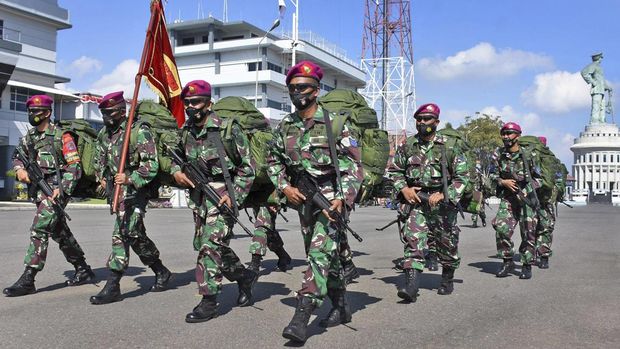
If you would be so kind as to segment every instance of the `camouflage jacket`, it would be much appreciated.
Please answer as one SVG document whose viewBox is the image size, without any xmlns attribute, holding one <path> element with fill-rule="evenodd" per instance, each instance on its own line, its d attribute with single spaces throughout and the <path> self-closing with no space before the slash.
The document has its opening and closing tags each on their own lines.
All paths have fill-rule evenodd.
<svg viewBox="0 0 620 349">
<path fill-rule="evenodd" d="M 39 132 L 36 127 L 29 129 L 27 133 L 20 141 L 19 146 L 28 156 L 30 161 L 35 161 L 40 167 L 48 183 L 54 189 L 61 186 L 64 194 L 69 198 L 75 188 L 82 174 L 80 159 L 76 144 L 70 133 L 66 132 L 63 134 L 60 128 L 51 123 L 48 128 L 43 132 Z M 13 161 L 14 170 L 25 169 L 24 164 L 14 156 Z M 38 190 L 35 199 L 37 202 L 44 199 L 42 191 Z M 57 176 L 57 168 L 61 176 L 60 183 Z M 32 148 L 36 154 L 31 154 L 29 147 Z"/>
<path fill-rule="evenodd" d="M 201 128 L 186 125 L 183 131 L 182 146 L 188 161 L 198 165 L 211 180 L 211 186 L 221 195 L 227 194 L 223 173 L 216 145 L 212 140 L 207 137 L 210 132 L 216 132 L 221 136 L 221 130 L 225 130 L 228 120 L 224 121 L 213 112 L 207 118 L 205 125 Z M 232 127 L 232 135 L 241 163 L 236 167 L 229 155 L 225 153 L 226 167 L 233 178 L 234 196 L 239 206 L 244 202 L 251 189 L 255 176 L 253 161 L 250 154 L 250 147 L 248 138 L 238 124 L 234 123 Z M 189 207 L 204 217 L 209 209 L 217 203 L 209 203 L 207 198 L 197 190 L 190 189 Z M 172 163 L 171 175 L 182 169 L 178 164 Z"/>
<path fill-rule="evenodd" d="M 441 159 L 442 153 L 441 149 L 446 141 L 445 136 L 436 135 L 433 141 L 425 142 L 416 135 L 408 138 L 406 144 L 398 149 L 394 158 L 394 164 L 400 169 L 393 172 L 394 188 L 397 193 L 407 186 L 421 187 L 423 191 L 429 192 L 442 191 L 442 178 Z M 448 199 L 454 203 L 458 202 L 465 188 L 471 180 L 465 153 L 456 149 L 446 150 L 447 158 Z"/>
<path fill-rule="evenodd" d="M 272 165 L 268 169 L 271 180 L 280 192 L 291 184 L 292 177 L 300 170 L 304 170 L 317 179 L 322 192 L 330 200 L 335 198 L 345 200 L 348 206 L 352 207 L 363 180 L 363 175 L 361 161 L 361 151 L 354 136 L 350 132 L 350 124 L 346 122 L 340 135 L 335 138 L 338 166 L 341 176 L 342 193 L 337 187 L 334 194 L 334 186 L 336 177 L 335 168 L 331 159 L 326 127 L 322 108 L 319 107 L 313 117 L 308 120 L 302 120 L 297 112 L 287 115 L 277 127 L 274 138 L 274 145 L 271 149 L 271 155 Z M 330 121 L 334 118 L 335 114 L 330 114 Z"/>
<path fill-rule="evenodd" d="M 125 172 L 129 177 L 129 184 L 122 186 L 123 197 L 133 196 L 143 192 L 139 190 L 143 188 L 154 179 L 157 174 L 159 167 L 156 144 L 152 134 L 147 125 L 143 124 L 136 126 L 135 122 L 132 127 L 140 127 L 137 133 L 137 139 L 134 147 L 130 143 L 125 168 Z M 105 127 L 99 132 L 98 139 L 93 162 L 96 176 L 98 181 L 106 179 L 109 187 L 114 176 L 118 171 L 123 143 L 123 137 L 127 123 L 126 119 L 116 129 L 112 130 Z"/>
<path fill-rule="evenodd" d="M 511 153 L 501 147 L 496 149 L 492 156 L 492 160 L 490 178 L 493 183 L 497 188 L 497 197 L 504 198 L 510 194 L 504 187 L 499 184 L 499 179 L 515 179 L 521 189 L 523 194 L 527 196 L 533 190 L 532 186 L 533 185 L 536 188 L 540 187 L 540 180 L 541 176 L 539 167 L 537 164 L 537 156 L 536 151 L 528 152 L 527 158 L 529 162 L 530 173 L 532 180 L 532 185 L 529 184 L 526 179 L 526 173 L 523 158 L 520 152 Z"/>
</svg>

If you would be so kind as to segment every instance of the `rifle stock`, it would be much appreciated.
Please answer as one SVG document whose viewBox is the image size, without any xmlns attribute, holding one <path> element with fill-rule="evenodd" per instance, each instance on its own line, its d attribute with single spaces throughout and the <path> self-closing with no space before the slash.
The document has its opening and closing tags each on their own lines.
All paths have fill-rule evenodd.
<svg viewBox="0 0 620 349">
<path fill-rule="evenodd" d="M 31 188 L 39 188 L 50 200 L 55 211 L 68 220 L 71 221 L 71 219 L 62 206 L 56 199 L 52 199 L 53 194 L 53 190 L 47 182 L 41 169 L 37 163 L 30 161 L 20 146 L 17 146 L 17 154 L 19 159 L 24 165 L 31 181 Z M 36 194 L 36 190 L 29 190 L 29 194 L 33 201 Z M 58 178 L 59 182 L 62 178 Z"/>
<path fill-rule="evenodd" d="M 326 210 L 331 218 L 335 221 L 335 225 L 339 231 L 348 231 L 354 238 L 360 242 L 364 241 L 354 230 L 350 228 L 347 221 L 343 215 L 336 211 L 330 210 L 331 203 L 321 192 L 315 180 L 306 171 L 302 171 L 298 176 L 295 184 L 299 191 L 308 199 L 312 202 L 312 204 L 320 210 Z"/>
<path fill-rule="evenodd" d="M 166 146 L 166 152 L 170 155 L 174 162 L 181 166 L 182 170 L 197 187 L 200 191 L 204 193 L 210 201 L 216 205 L 221 214 L 225 214 L 233 218 L 234 221 L 243 229 L 245 233 L 251 237 L 254 237 L 251 231 L 242 223 L 240 221 L 232 208 L 224 204 L 220 205 L 221 196 L 209 185 L 210 181 L 204 174 L 198 166 L 190 161 L 186 161 L 179 151 L 170 147 Z"/>
</svg>

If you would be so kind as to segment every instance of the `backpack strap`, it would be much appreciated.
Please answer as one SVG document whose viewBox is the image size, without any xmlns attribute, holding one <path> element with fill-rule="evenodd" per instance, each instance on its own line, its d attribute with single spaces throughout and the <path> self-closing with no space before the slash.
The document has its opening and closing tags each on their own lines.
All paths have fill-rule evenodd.
<svg viewBox="0 0 620 349">
<path fill-rule="evenodd" d="M 59 196 L 62 201 L 64 195 L 64 191 L 62 187 L 62 179 L 60 171 L 59 163 L 59 159 L 58 152 L 56 148 L 56 142 L 58 135 L 62 140 L 62 135 L 63 133 L 59 126 L 58 129 L 54 129 L 54 134 L 50 139 L 54 160 L 54 163 L 57 179 L 59 191 Z"/>
<path fill-rule="evenodd" d="M 216 146 L 222 172 L 225 180 L 225 184 L 233 205 L 233 210 L 236 217 L 238 216 L 238 207 L 235 196 L 234 189 L 232 182 L 231 176 L 226 165 L 225 156 L 225 151 L 220 134 L 219 130 L 215 131 L 207 131 L 207 139 L 213 142 Z"/>
<path fill-rule="evenodd" d="M 440 148 L 441 153 L 441 157 L 440 161 L 442 174 L 442 189 L 444 197 L 443 201 L 447 204 L 449 202 L 448 183 L 448 168 L 447 153 L 445 144 L 438 144 Z"/>
<path fill-rule="evenodd" d="M 327 130 L 327 135 L 330 154 L 331 159 L 336 173 L 337 183 L 338 188 L 333 188 L 338 191 L 344 196 L 344 192 L 342 188 L 342 184 L 339 166 L 339 163 L 336 152 L 334 135 L 332 131 L 332 124 L 329 116 L 329 112 L 324 108 L 322 108 L 323 115 Z M 342 216 L 347 217 L 346 209 L 346 200 L 345 200 L 345 205 L 343 205 L 344 215 Z"/>
</svg>

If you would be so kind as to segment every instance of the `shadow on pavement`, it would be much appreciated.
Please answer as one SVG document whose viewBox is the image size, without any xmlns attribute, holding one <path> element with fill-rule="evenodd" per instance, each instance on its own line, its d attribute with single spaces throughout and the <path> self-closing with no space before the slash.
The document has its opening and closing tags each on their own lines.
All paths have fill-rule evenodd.
<svg viewBox="0 0 620 349">
<path fill-rule="evenodd" d="M 357 313 L 365 309 L 368 305 L 376 303 L 382 300 L 381 298 L 374 297 L 364 292 L 352 291 L 347 291 L 346 296 L 351 308 L 352 316 L 362 316 Z M 326 297 L 322 306 L 313 313 L 317 315 L 315 319 L 308 325 L 307 338 L 326 332 L 328 329 L 319 326 L 319 322 L 323 319 L 326 318 L 331 308 L 331 302 L 328 297 Z M 281 300 L 282 303 L 293 308 L 290 316 L 292 317 L 298 300 L 294 297 L 288 297 Z M 289 347 L 298 347 L 304 345 L 299 343 L 289 341 L 283 345 Z M 348 324 L 340 325 L 345 326 L 354 331 L 358 331 Z M 287 321 L 284 326 L 288 325 Z"/>
<path fill-rule="evenodd" d="M 106 280 L 110 272 L 107 267 L 98 268 L 92 269 L 95 275 L 95 279 L 88 283 L 96 284 L 102 281 Z M 60 283 L 51 285 L 41 288 L 37 288 L 37 293 L 57 290 L 66 287 L 70 287 L 65 285 L 66 280 L 64 280 Z M 124 275 L 131 276 L 140 274 L 146 270 L 142 267 L 128 267 Z M 63 271 L 63 275 L 68 279 L 74 275 L 75 271 L 74 269 Z"/>
</svg>

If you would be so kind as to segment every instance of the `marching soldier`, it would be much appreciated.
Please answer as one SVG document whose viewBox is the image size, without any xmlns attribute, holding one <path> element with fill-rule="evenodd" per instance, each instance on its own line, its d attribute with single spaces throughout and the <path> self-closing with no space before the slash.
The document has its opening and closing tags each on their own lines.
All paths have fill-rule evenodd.
<svg viewBox="0 0 620 349">
<path fill-rule="evenodd" d="M 437 135 L 436 130 L 439 123 L 440 108 L 433 103 L 422 105 L 415 113 L 417 134 L 409 138 L 405 146 L 400 147 L 394 158 L 394 163 L 400 170 L 393 172 L 394 187 L 406 204 L 413 205 L 412 209 L 404 230 L 404 238 L 405 242 L 403 267 L 405 274 L 405 285 L 398 289 L 397 296 L 411 303 L 417 299 L 419 284 L 425 261 L 423 250 L 427 243 L 427 237 L 433 236 L 437 257 L 442 267 L 442 279 L 437 294 L 448 295 L 452 293 L 454 273 L 460 263 L 460 258 L 458 253 L 459 229 L 456 223 L 458 211 L 456 206 L 465 187 L 470 180 L 465 154 L 455 145 L 455 149 L 446 149 L 446 136 Z M 421 199 L 426 197 L 427 201 Z"/>
<path fill-rule="evenodd" d="M 34 283 L 36 274 L 43 269 L 46 261 L 49 238 L 57 242 L 67 261 L 75 267 L 75 275 L 66 281 L 66 285 L 74 286 L 83 284 L 94 279 L 94 274 L 85 259 L 83 251 L 71 232 L 64 217 L 59 210 L 53 207 L 55 203 L 60 204 L 64 209 L 81 176 L 81 168 L 80 159 L 74 138 L 69 132 L 63 133 L 61 129 L 50 122 L 53 101 L 48 95 L 36 95 L 29 98 L 26 103 L 30 124 L 33 126 L 21 140 L 18 146 L 27 157 L 27 161 L 39 166 L 45 180 L 53 190 L 52 197 L 48 196 L 32 182 L 24 163 L 17 155 L 12 159 L 17 181 L 29 184 L 29 191 L 37 209 L 30 233 L 30 245 L 24 260 L 25 271 L 15 284 L 3 290 L 4 295 L 11 297 L 27 295 L 36 292 Z"/>
<path fill-rule="evenodd" d="M 554 204 L 556 201 L 558 192 L 555 186 L 553 192 L 548 202 L 540 202 L 541 207 L 538 211 L 538 218 L 539 218 L 536 230 L 536 253 L 539 258 L 538 267 L 541 269 L 549 269 L 549 259 L 552 255 L 552 251 L 551 247 L 553 238 L 553 232 L 555 227 L 556 213 L 554 210 Z M 538 139 L 547 147 L 547 138 L 542 136 Z M 561 171 L 555 174 L 560 176 L 561 180 Z"/>
<path fill-rule="evenodd" d="M 474 182 L 475 189 L 482 192 L 484 196 L 485 193 L 483 181 L 484 174 L 483 174 L 480 161 L 476 161 L 476 176 L 472 179 Z M 472 227 L 477 229 L 478 225 L 478 216 L 480 217 L 481 221 L 483 227 L 486 227 L 486 216 L 484 200 L 485 199 L 483 195 L 483 202 L 481 210 L 478 214 L 472 214 Z"/>
<path fill-rule="evenodd" d="M 496 232 L 496 241 L 498 253 L 503 259 L 503 264 L 496 274 L 497 277 L 506 277 L 516 267 L 513 261 L 514 249 L 514 244 L 511 238 L 517 225 L 520 226 L 522 240 L 519 249 L 522 266 L 522 270 L 519 279 L 528 279 L 532 278 L 531 267 L 535 260 L 536 250 L 536 228 L 538 221 L 537 213 L 539 205 L 536 190 L 539 186 L 537 179 L 540 178 L 536 161 L 536 153 L 523 151 L 519 144 L 521 129 L 519 125 L 513 122 L 509 122 L 501 127 L 501 136 L 505 147 L 497 149 L 493 155 L 493 163 L 490 176 L 497 186 L 497 195 L 501 200 L 496 217 L 491 222 Z"/>
<path fill-rule="evenodd" d="M 253 304 L 252 289 L 257 277 L 257 273 L 243 266 L 235 252 L 228 246 L 233 235 L 232 229 L 234 222 L 232 217 L 222 214 L 218 207 L 223 204 L 231 208 L 242 203 L 250 191 L 255 175 L 251 161 L 248 139 L 237 123 L 232 125 L 233 140 L 241 162 L 240 166 L 235 166 L 223 146 L 220 130 L 226 128 L 223 120 L 211 111 L 211 87 L 208 82 L 201 80 L 190 81 L 183 89 L 181 96 L 183 98 L 188 118 L 183 130 L 181 149 L 188 162 L 194 163 L 210 180 L 209 184 L 222 198 L 217 202 L 212 202 L 182 170 L 180 164 L 172 164 L 171 173 L 178 184 L 184 187 L 190 188 L 189 205 L 193 212 L 195 225 L 194 248 L 198 253 L 196 269 L 196 279 L 202 300 L 185 319 L 188 324 L 207 321 L 218 316 L 217 296 L 221 291 L 223 277 L 238 283 L 239 293 L 237 304 L 242 307 Z"/>
<path fill-rule="evenodd" d="M 252 257 L 251 261 L 248 268 L 252 270 L 258 274 L 263 256 L 265 256 L 267 248 L 278 256 L 277 267 L 282 271 L 286 271 L 292 260 L 290 256 L 284 248 L 284 243 L 280 235 L 275 226 L 277 214 L 277 207 L 264 205 L 253 208 L 254 219 L 254 236 L 249 247 L 249 251 Z"/>
<path fill-rule="evenodd" d="M 106 188 L 109 203 L 112 204 L 114 183 L 122 186 L 112 237 L 112 252 L 106 265 L 111 271 L 104 288 L 97 294 L 89 299 L 92 304 L 107 304 L 121 299 L 120 280 L 129 263 L 129 248 L 131 247 L 138 256 L 143 264 L 149 266 L 155 274 L 155 282 L 151 289 L 154 293 L 167 289 L 172 273 L 161 263 L 159 251 L 153 241 L 147 236 L 144 221 L 148 199 L 149 183 L 156 177 L 159 167 L 156 145 L 148 124 L 133 123 L 132 127 L 137 127 L 135 147 L 130 145 L 127 157 L 126 173 L 117 174 L 118 170 L 126 125 L 126 105 L 123 92 L 119 91 L 104 96 L 99 104 L 105 127 L 99 132 L 94 164 L 96 175 L 101 187 Z"/>
<path fill-rule="evenodd" d="M 340 252 L 343 232 L 339 232 L 332 223 L 328 211 L 337 211 L 344 214 L 353 208 L 355 198 L 362 182 L 361 154 L 356 140 L 349 130 L 349 126 L 346 122 L 338 137 L 333 138 L 331 127 L 332 119 L 336 117 L 317 105 L 320 81 L 323 75 L 321 68 L 313 62 L 303 61 L 289 69 L 286 80 L 290 97 L 296 109 L 294 113 L 287 115 L 278 126 L 274 145 L 272 149 L 275 165 L 269 168 L 271 178 L 276 188 L 286 196 L 289 204 L 298 208 L 302 233 L 309 266 L 304 275 L 301 288 L 297 293 L 298 304 L 294 316 L 283 332 L 284 337 L 296 342 L 304 342 L 309 319 L 314 309 L 321 305 L 326 295 L 331 299 L 332 308 L 327 318 L 321 321 L 321 326 L 328 327 L 351 321 L 351 313 L 345 295 L 346 287 L 341 264 Z M 297 180 L 303 176 L 309 176 L 315 181 L 320 191 L 331 203 L 331 208 L 315 214 L 312 202 L 299 191 Z M 330 152 L 330 144 L 334 150 L 336 154 Z M 331 161 L 337 156 L 337 163 Z M 337 183 L 340 175 L 342 183 Z"/>
</svg>

